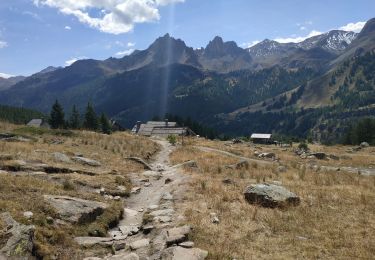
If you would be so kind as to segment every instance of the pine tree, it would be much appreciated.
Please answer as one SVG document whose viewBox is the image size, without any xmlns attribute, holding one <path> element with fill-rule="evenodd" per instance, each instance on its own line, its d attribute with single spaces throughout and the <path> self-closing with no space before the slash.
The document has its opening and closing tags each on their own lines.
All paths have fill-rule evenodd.
<svg viewBox="0 0 375 260">
<path fill-rule="evenodd" d="M 111 134 L 112 131 L 110 123 L 108 119 L 105 115 L 106 114 L 102 113 L 100 119 L 100 124 L 102 133 L 107 134 Z"/>
<path fill-rule="evenodd" d="M 70 115 L 69 122 L 69 127 L 73 129 L 79 129 L 81 124 L 80 121 L 80 115 L 77 109 L 76 108 L 75 104 L 72 109 L 72 111 Z"/>
<path fill-rule="evenodd" d="M 65 126 L 64 116 L 64 112 L 62 107 L 59 103 L 57 99 L 52 107 L 52 108 L 49 121 L 51 128 L 55 129 L 60 128 L 64 128 Z"/>
<path fill-rule="evenodd" d="M 96 114 L 93 108 L 93 107 L 90 102 L 89 102 L 86 109 L 84 124 L 84 128 L 88 129 L 89 130 L 98 130 L 99 126 L 98 123 L 98 119 Z"/>
</svg>

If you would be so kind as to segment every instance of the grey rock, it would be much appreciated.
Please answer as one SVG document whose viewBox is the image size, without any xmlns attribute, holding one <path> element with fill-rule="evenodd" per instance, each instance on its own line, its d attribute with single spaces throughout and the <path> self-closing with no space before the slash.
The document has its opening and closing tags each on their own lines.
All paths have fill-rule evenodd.
<svg viewBox="0 0 375 260">
<path fill-rule="evenodd" d="M 215 224 L 219 224 L 220 222 L 219 217 L 218 219 L 217 213 L 210 213 L 211 221 L 211 222 Z"/>
<path fill-rule="evenodd" d="M 167 230 L 167 238 L 166 242 L 168 246 L 175 244 L 181 243 L 186 241 L 187 239 L 187 237 L 191 230 L 191 228 L 188 224 L 184 226 L 172 228 Z"/>
<path fill-rule="evenodd" d="M 181 243 L 178 245 L 184 248 L 193 248 L 194 246 L 194 242 L 190 241 L 186 241 L 186 242 Z"/>
<path fill-rule="evenodd" d="M 160 217 L 155 217 L 155 220 L 160 222 L 161 223 L 167 223 L 172 222 L 172 217 L 170 216 L 158 216 Z"/>
<path fill-rule="evenodd" d="M 224 166 L 228 169 L 240 169 L 247 168 L 245 169 L 249 168 L 249 162 L 247 160 L 243 160 L 235 164 L 231 165 Z"/>
<path fill-rule="evenodd" d="M 131 236 L 137 234 L 139 231 L 139 227 L 137 226 L 120 226 L 119 228 L 122 234 Z"/>
<path fill-rule="evenodd" d="M 78 198 L 64 196 L 44 195 L 44 199 L 55 209 L 62 219 L 70 222 L 77 223 L 86 223 L 91 222 L 95 220 L 97 216 L 101 215 L 108 206 L 107 204 L 99 202 L 80 199 Z"/>
<path fill-rule="evenodd" d="M 311 153 L 310 155 L 315 157 L 316 158 L 320 160 L 323 160 L 327 158 L 327 155 L 325 153 L 321 152 L 317 152 L 315 153 Z"/>
<path fill-rule="evenodd" d="M 32 254 L 34 237 L 35 227 L 32 225 L 24 225 L 16 222 L 8 212 L 0 214 L 0 218 L 3 220 L 7 227 L 5 232 L 1 240 L 3 246 L 0 250 L 0 257 L 3 255 L 12 259 L 30 259 Z"/>
<path fill-rule="evenodd" d="M 82 246 L 87 247 L 91 247 L 99 245 L 100 246 L 108 247 L 113 245 L 114 241 L 114 239 L 113 238 L 105 237 L 75 237 L 74 239 L 76 243 Z"/>
<path fill-rule="evenodd" d="M 300 198 L 295 194 L 289 191 L 282 186 L 271 184 L 264 183 L 266 184 L 253 184 L 247 187 L 244 193 L 245 198 L 249 203 L 254 204 L 260 204 L 261 206 L 274 208 L 277 207 L 283 207 L 291 205 L 298 205 L 300 202 Z"/>
<path fill-rule="evenodd" d="M 107 260 L 138 260 L 140 259 L 138 255 L 134 253 L 122 253 L 124 254 L 121 254 L 110 256 L 103 259 Z"/>
<path fill-rule="evenodd" d="M 154 217 L 165 216 L 171 216 L 174 212 L 174 210 L 172 209 L 161 209 L 163 210 L 158 210 L 150 212 L 150 215 Z"/>
<path fill-rule="evenodd" d="M 370 146 L 369 143 L 365 142 L 362 142 L 360 145 L 361 148 L 366 148 Z"/>
<path fill-rule="evenodd" d="M 140 239 L 142 240 L 138 240 L 133 242 L 129 244 L 129 246 L 131 250 L 135 250 L 145 247 L 149 246 L 150 243 L 149 239 Z"/>
<path fill-rule="evenodd" d="M 63 153 L 57 152 L 56 152 L 52 154 L 55 160 L 56 161 L 66 163 L 70 163 L 71 161 L 69 157 Z"/>
<path fill-rule="evenodd" d="M 162 198 L 162 200 L 173 200 L 173 196 L 168 192 L 164 192 L 166 193 L 163 193 Z"/>
<path fill-rule="evenodd" d="M 142 159 L 137 157 L 127 157 L 124 159 L 129 160 L 130 160 L 143 165 L 144 169 L 148 170 L 152 170 L 151 166 Z"/>
<path fill-rule="evenodd" d="M 275 153 L 262 153 L 257 156 L 260 158 L 267 158 L 272 159 L 276 158 L 276 157 Z"/>
<path fill-rule="evenodd" d="M 33 217 L 33 213 L 31 211 L 27 211 L 23 213 L 23 216 L 28 219 L 31 219 Z"/>
<path fill-rule="evenodd" d="M 286 166 L 281 165 L 277 167 L 277 171 L 280 173 L 285 173 L 287 170 Z"/>
<path fill-rule="evenodd" d="M 153 178 L 157 180 L 159 180 L 162 176 L 160 172 L 152 171 L 147 171 L 143 173 L 143 175 L 144 177 L 150 179 L 148 178 Z"/>
<path fill-rule="evenodd" d="M 101 166 L 101 163 L 95 160 L 83 157 L 77 156 L 71 158 L 73 159 L 73 160 L 84 165 L 88 165 L 90 166 L 97 167 Z"/>
<path fill-rule="evenodd" d="M 166 260 L 203 260 L 207 258 L 208 254 L 208 252 L 204 250 L 202 250 L 198 248 L 185 248 L 178 246 L 174 247 L 171 247 L 164 250 L 162 254 L 161 259 Z"/>
<path fill-rule="evenodd" d="M 196 162 L 196 161 L 191 160 L 180 164 L 178 164 L 172 167 L 175 168 L 182 167 L 186 167 L 196 169 L 198 168 L 198 166 Z"/>
</svg>

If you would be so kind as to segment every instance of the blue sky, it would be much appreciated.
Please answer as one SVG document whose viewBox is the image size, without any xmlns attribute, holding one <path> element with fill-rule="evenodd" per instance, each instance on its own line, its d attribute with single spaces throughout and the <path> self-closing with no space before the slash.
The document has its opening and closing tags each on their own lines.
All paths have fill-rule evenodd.
<svg viewBox="0 0 375 260">
<path fill-rule="evenodd" d="M 75 60 L 84 58 L 105 59 L 109 57 L 120 57 L 129 53 L 135 49 L 145 49 L 158 37 L 168 32 L 174 37 L 183 39 L 187 45 L 196 48 L 203 47 L 218 34 L 226 40 L 233 40 L 243 47 L 264 39 L 276 39 L 281 42 L 292 41 L 301 41 L 305 37 L 335 29 L 359 30 L 368 19 L 375 17 L 375 0 L 369 0 L 244 0 L 0 0 L 0 74 L 21 75 L 29 75 L 49 66 L 65 66 Z"/>
</svg>

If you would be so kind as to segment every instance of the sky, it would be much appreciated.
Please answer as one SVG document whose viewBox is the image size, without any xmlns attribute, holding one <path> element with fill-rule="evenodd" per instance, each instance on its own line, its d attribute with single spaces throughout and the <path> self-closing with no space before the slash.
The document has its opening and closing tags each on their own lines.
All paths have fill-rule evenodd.
<svg viewBox="0 0 375 260">
<path fill-rule="evenodd" d="M 267 38 L 281 42 L 302 41 L 307 37 L 317 35 L 333 29 L 360 31 L 367 20 L 375 17 L 375 0 L 206 0 L 0 0 L 0 77 L 8 77 L 12 75 L 30 75 L 50 66 L 67 66 L 79 59 L 89 58 L 102 60 L 111 57 L 122 57 L 129 54 L 136 49 L 145 49 L 157 38 L 167 33 L 174 37 L 184 40 L 187 45 L 196 48 L 205 47 L 216 35 L 220 36 L 226 41 L 236 41 L 239 46 L 248 47 Z"/>
</svg>

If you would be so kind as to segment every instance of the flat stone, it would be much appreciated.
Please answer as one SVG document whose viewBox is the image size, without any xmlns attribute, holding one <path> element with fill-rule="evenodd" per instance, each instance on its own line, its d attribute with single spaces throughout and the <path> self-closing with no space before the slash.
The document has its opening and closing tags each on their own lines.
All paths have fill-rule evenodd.
<svg viewBox="0 0 375 260">
<path fill-rule="evenodd" d="M 123 253 L 125 254 L 121 254 L 110 256 L 103 259 L 107 260 L 138 260 L 140 259 L 138 255 L 134 253 Z"/>
<path fill-rule="evenodd" d="M 168 192 L 164 193 L 162 196 L 162 200 L 173 200 L 173 196 Z"/>
<path fill-rule="evenodd" d="M 91 222 L 95 220 L 97 216 L 101 215 L 108 206 L 107 204 L 99 202 L 86 200 L 81 199 L 72 197 L 64 196 L 44 195 L 44 199 L 55 209 L 62 219 L 70 222 L 77 223 L 84 223 Z"/>
<path fill-rule="evenodd" d="M 55 161 L 67 163 L 70 163 L 71 161 L 69 157 L 63 153 L 57 152 L 56 152 L 52 154 L 55 160 Z"/>
<path fill-rule="evenodd" d="M 167 230 L 167 245 L 171 245 L 181 243 L 185 241 L 186 241 L 187 237 L 191 230 L 191 227 L 187 225 L 179 227 L 177 227 Z"/>
<path fill-rule="evenodd" d="M 150 215 L 155 217 L 162 216 L 171 216 L 174 212 L 174 210 L 172 209 L 161 209 L 163 210 L 158 210 L 150 212 Z"/>
<path fill-rule="evenodd" d="M 152 225 L 146 225 L 142 227 L 143 232 L 146 233 L 146 234 L 151 232 L 154 228 L 154 226 Z"/>
<path fill-rule="evenodd" d="M 137 234 L 139 231 L 139 227 L 137 226 L 119 226 L 119 228 L 122 234 L 131 236 Z"/>
<path fill-rule="evenodd" d="M 147 171 L 142 174 L 144 178 L 153 178 L 157 180 L 159 180 L 162 176 L 160 172 L 151 171 Z"/>
<path fill-rule="evenodd" d="M 89 247 L 97 245 L 104 246 L 110 246 L 112 245 L 114 241 L 112 238 L 106 237 L 75 237 L 74 239 L 76 243 L 80 245 L 85 247 Z"/>
<path fill-rule="evenodd" d="M 150 182 L 146 182 L 145 184 L 144 182 L 144 187 L 148 187 L 152 185 Z"/>
<path fill-rule="evenodd" d="M 167 223 L 172 222 L 172 218 L 169 216 L 158 216 L 160 217 L 155 217 L 155 220 L 159 221 L 161 223 Z"/>
<path fill-rule="evenodd" d="M 132 209 L 128 208 L 125 208 L 124 210 L 124 214 L 128 217 L 134 217 L 138 215 L 139 214 L 137 210 Z"/>
<path fill-rule="evenodd" d="M 88 165 L 90 166 L 97 167 L 101 166 L 101 163 L 95 160 L 88 158 L 76 156 L 71 158 L 73 159 L 73 160 L 84 165 Z"/>
<path fill-rule="evenodd" d="M 118 240 L 126 239 L 128 235 L 123 233 L 124 232 L 118 231 L 111 231 L 109 232 L 108 232 L 110 236 L 114 239 L 120 239 Z"/>
<path fill-rule="evenodd" d="M 148 208 L 148 209 L 153 210 L 160 208 L 159 207 L 159 205 L 150 205 Z"/>
<path fill-rule="evenodd" d="M 204 250 L 198 249 L 200 248 L 185 248 L 178 246 L 174 246 L 176 247 L 170 247 L 163 251 L 161 258 L 164 260 L 203 260 L 207 258 L 208 254 L 208 252 Z"/>
<path fill-rule="evenodd" d="M 295 194 L 289 191 L 282 186 L 271 184 L 264 183 L 266 184 L 253 184 L 247 187 L 244 193 L 245 198 L 249 203 L 254 204 L 258 204 L 265 207 L 269 207 L 273 208 L 278 207 L 282 207 L 292 205 L 298 205 L 300 202 L 300 198 Z"/>
<path fill-rule="evenodd" d="M 190 241 L 186 241 L 186 242 L 181 243 L 178 245 L 184 248 L 193 248 L 194 246 L 194 242 Z"/>
<path fill-rule="evenodd" d="M 138 240 L 133 242 L 129 244 L 130 249 L 133 250 L 137 250 L 141 248 L 149 246 L 150 242 L 149 239 L 140 239 L 142 240 Z"/>
</svg>

